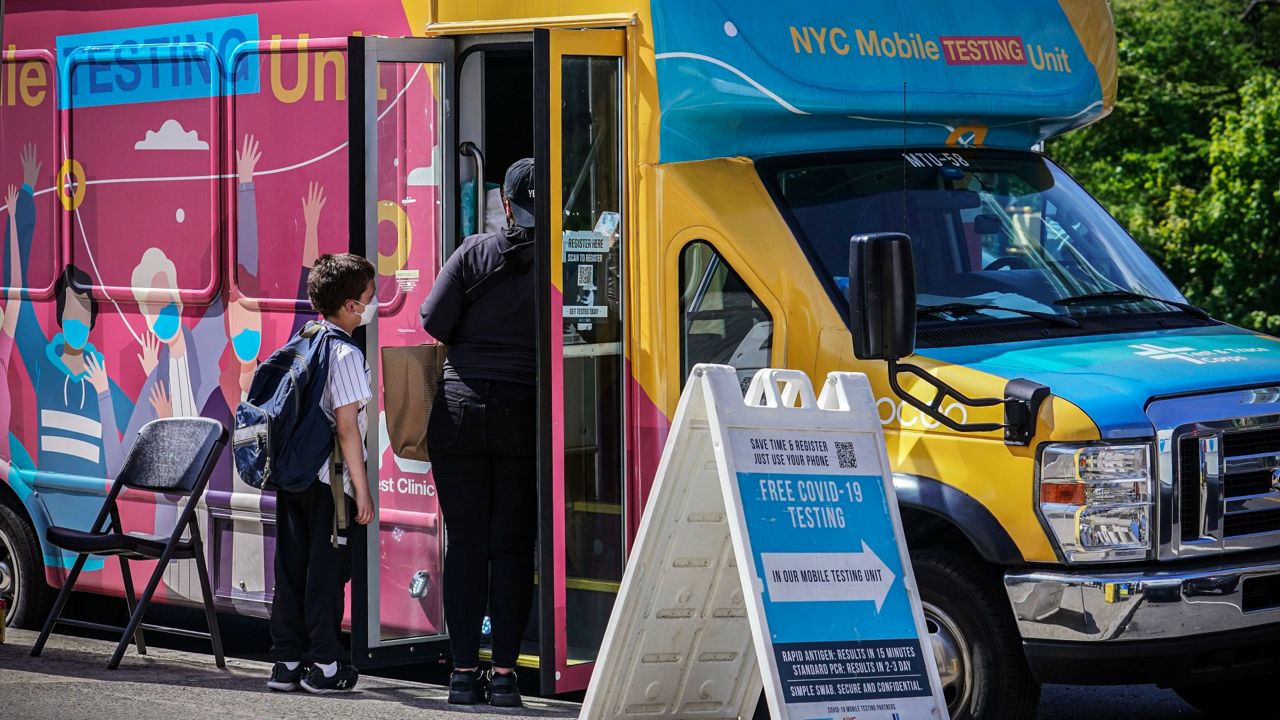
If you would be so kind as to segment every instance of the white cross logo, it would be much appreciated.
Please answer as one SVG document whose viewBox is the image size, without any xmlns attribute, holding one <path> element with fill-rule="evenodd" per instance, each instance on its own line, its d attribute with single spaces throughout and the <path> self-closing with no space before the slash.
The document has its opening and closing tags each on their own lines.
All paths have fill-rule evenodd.
<svg viewBox="0 0 1280 720">
<path fill-rule="evenodd" d="M 1129 346 L 1138 350 L 1134 355 L 1158 360 L 1169 359 L 1180 359 L 1195 364 L 1205 364 L 1200 360 L 1185 353 L 1195 352 L 1195 348 L 1187 346 L 1170 348 L 1154 344 L 1144 343 Z"/>
</svg>

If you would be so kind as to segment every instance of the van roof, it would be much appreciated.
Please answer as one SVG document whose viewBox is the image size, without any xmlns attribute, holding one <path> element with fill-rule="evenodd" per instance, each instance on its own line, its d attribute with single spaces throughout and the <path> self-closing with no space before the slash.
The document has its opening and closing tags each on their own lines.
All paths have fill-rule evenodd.
<svg viewBox="0 0 1280 720">
<path fill-rule="evenodd" d="M 711 1 L 651 0 L 660 114 L 660 160 L 666 162 L 867 147 L 974 145 L 1027 149 L 1036 143 L 1103 118 L 1115 103 L 1117 41 L 1107 0 L 995 0 L 959 4 L 949 0 L 859 0 L 813 0 L 800 4 L 766 0 Z"/>
</svg>

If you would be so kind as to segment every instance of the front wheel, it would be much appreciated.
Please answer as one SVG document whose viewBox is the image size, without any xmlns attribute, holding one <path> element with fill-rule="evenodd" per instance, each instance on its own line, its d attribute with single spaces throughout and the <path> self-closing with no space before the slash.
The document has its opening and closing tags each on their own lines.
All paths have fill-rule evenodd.
<svg viewBox="0 0 1280 720">
<path fill-rule="evenodd" d="M 951 720 L 1031 720 L 1035 716 L 1040 692 L 1023 655 L 1021 641 L 995 570 L 971 556 L 951 551 L 929 549 L 912 552 L 912 562 L 921 598 L 928 633 L 938 667 Z"/>
<path fill-rule="evenodd" d="M 34 532 L 29 524 L 9 506 L 0 501 L 0 595 L 5 601 L 7 607 L 3 620 L 6 625 L 30 629 L 39 629 L 44 622 L 52 600 L 50 589 L 45 581 L 43 564 L 40 558 L 40 548 Z"/>
<path fill-rule="evenodd" d="M 1273 717 L 1276 710 L 1275 688 L 1280 681 L 1280 673 L 1271 673 L 1265 675 L 1234 679 L 1205 684 L 1176 687 L 1175 692 L 1185 701 L 1212 718 L 1237 719 Z"/>
</svg>

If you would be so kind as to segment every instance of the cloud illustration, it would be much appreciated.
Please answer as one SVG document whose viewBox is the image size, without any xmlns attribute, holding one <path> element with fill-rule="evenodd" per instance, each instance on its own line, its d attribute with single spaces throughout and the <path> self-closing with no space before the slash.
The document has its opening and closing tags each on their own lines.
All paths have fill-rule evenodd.
<svg viewBox="0 0 1280 720">
<path fill-rule="evenodd" d="M 440 167 L 440 147 L 437 143 L 433 151 L 430 164 L 425 166 L 414 167 L 408 174 L 406 178 L 407 185 L 412 186 L 434 186 L 438 184 L 439 180 L 435 172 L 435 168 Z"/>
<path fill-rule="evenodd" d="M 209 150 L 208 142 L 199 139 L 197 131 L 186 131 L 176 119 L 169 119 L 164 122 L 158 131 L 147 131 L 145 139 L 135 143 L 135 150 Z"/>
<path fill-rule="evenodd" d="M 407 185 L 412 186 L 432 186 L 436 184 L 434 168 L 427 166 L 414 168 L 407 176 Z"/>
</svg>

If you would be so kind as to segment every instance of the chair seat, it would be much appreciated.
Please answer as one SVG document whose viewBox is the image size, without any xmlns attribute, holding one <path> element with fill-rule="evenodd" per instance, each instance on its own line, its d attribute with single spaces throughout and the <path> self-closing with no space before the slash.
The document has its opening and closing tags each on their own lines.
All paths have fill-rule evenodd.
<svg viewBox="0 0 1280 720">
<path fill-rule="evenodd" d="M 141 533 L 92 533 L 53 525 L 46 531 L 46 537 L 49 542 L 63 549 L 76 553 L 111 556 L 117 555 L 132 559 L 159 559 L 169 538 Z M 173 555 L 174 559 L 190 558 L 194 556 L 193 544 L 188 541 L 179 541 Z"/>
</svg>

